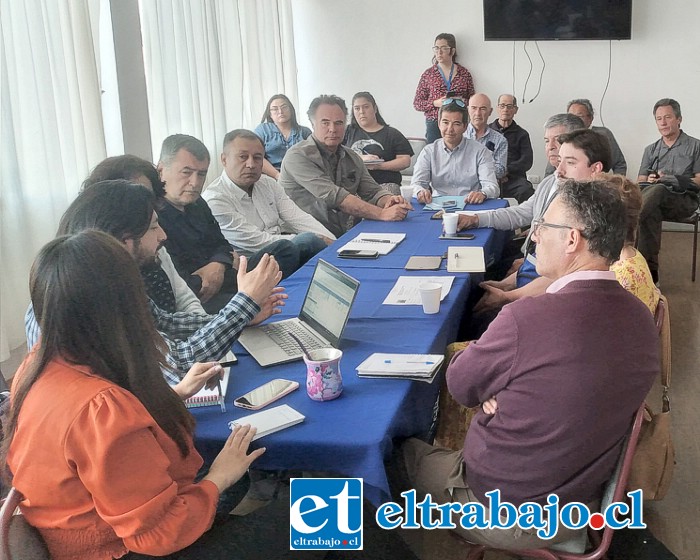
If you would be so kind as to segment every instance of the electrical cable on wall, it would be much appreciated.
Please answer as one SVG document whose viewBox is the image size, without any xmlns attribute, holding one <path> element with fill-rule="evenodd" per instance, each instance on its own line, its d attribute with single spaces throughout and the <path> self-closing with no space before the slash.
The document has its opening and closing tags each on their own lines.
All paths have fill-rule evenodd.
<svg viewBox="0 0 700 560">
<path fill-rule="evenodd" d="M 538 88 L 537 92 L 534 97 L 528 103 L 532 103 L 539 95 L 541 91 L 543 76 L 546 64 L 545 60 L 541 52 L 537 40 L 535 43 L 537 50 L 542 62 L 542 66 L 540 74 Z"/>
<path fill-rule="evenodd" d="M 511 91 L 514 96 L 516 95 L 516 43 L 514 40 L 513 44 L 512 61 L 512 87 Z"/>
<path fill-rule="evenodd" d="M 602 125 L 605 126 L 603 115 L 603 102 L 607 92 L 611 78 L 611 73 L 612 51 L 612 39 L 609 42 L 609 55 L 608 74 L 606 83 L 603 94 L 602 94 L 599 106 L 599 110 L 598 112 Z"/>
<path fill-rule="evenodd" d="M 523 89 L 522 99 L 522 103 L 525 104 L 525 95 L 528 83 L 532 73 L 533 69 L 533 65 L 532 60 L 526 48 L 527 44 L 526 40 L 523 45 L 523 49 L 528 59 L 530 66 L 529 70 Z"/>
</svg>

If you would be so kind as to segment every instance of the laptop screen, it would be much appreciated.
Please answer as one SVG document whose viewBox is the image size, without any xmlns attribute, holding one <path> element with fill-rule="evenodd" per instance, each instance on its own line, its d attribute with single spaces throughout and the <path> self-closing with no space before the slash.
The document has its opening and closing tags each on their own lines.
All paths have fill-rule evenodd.
<svg viewBox="0 0 700 560">
<path fill-rule="evenodd" d="M 301 320 L 307 323 L 336 347 L 337 347 L 349 315 L 352 304 L 359 288 L 359 282 L 320 258 L 317 264 L 299 316 Z"/>
</svg>

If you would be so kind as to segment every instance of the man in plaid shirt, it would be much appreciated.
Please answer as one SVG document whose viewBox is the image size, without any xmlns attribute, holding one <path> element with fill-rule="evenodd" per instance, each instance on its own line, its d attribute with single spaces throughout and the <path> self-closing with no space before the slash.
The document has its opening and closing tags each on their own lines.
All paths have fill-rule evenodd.
<svg viewBox="0 0 700 560">
<path fill-rule="evenodd" d="M 159 308 L 153 301 L 149 302 L 155 324 L 167 348 L 168 368 L 163 369 L 164 376 L 170 385 L 177 384 L 194 363 L 221 360 L 245 326 L 261 322 L 280 311 L 279 307 L 286 298 L 282 288 L 275 287 L 282 277 L 274 257 L 265 255 L 254 270 L 247 272 L 245 258 L 242 257 L 238 273 L 238 293 L 215 315 L 201 315 L 184 312 L 168 313 Z M 158 224 L 153 195 L 146 187 L 119 180 L 100 182 L 85 189 L 67 209 L 60 222 L 58 235 L 75 233 L 87 229 L 97 229 L 112 235 L 124 244 L 125 248 L 141 266 L 153 263 L 166 236 Z M 25 317 L 25 326 L 28 348 L 32 348 L 38 340 L 40 331 L 31 305 Z"/>
</svg>

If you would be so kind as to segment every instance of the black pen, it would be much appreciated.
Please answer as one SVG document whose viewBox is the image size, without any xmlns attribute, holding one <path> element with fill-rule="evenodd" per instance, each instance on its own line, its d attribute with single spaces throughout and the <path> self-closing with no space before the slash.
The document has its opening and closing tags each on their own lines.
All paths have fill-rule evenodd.
<svg viewBox="0 0 700 560">
<path fill-rule="evenodd" d="M 219 365 L 223 368 L 224 368 L 239 364 L 237 359 L 235 360 L 229 361 L 219 362 Z"/>
<path fill-rule="evenodd" d="M 382 239 L 378 239 L 364 238 L 360 241 L 367 242 L 386 243 L 392 243 L 392 241 L 390 240 Z"/>
</svg>

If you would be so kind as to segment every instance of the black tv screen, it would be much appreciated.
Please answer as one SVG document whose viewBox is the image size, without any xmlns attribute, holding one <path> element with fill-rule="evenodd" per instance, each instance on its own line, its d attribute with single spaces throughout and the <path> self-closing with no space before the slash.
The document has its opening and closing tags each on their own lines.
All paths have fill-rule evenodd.
<svg viewBox="0 0 700 560">
<path fill-rule="evenodd" d="M 632 0 L 484 0 L 484 40 L 502 41 L 549 40 L 610 40 L 631 39 L 631 22 Z"/>
</svg>

